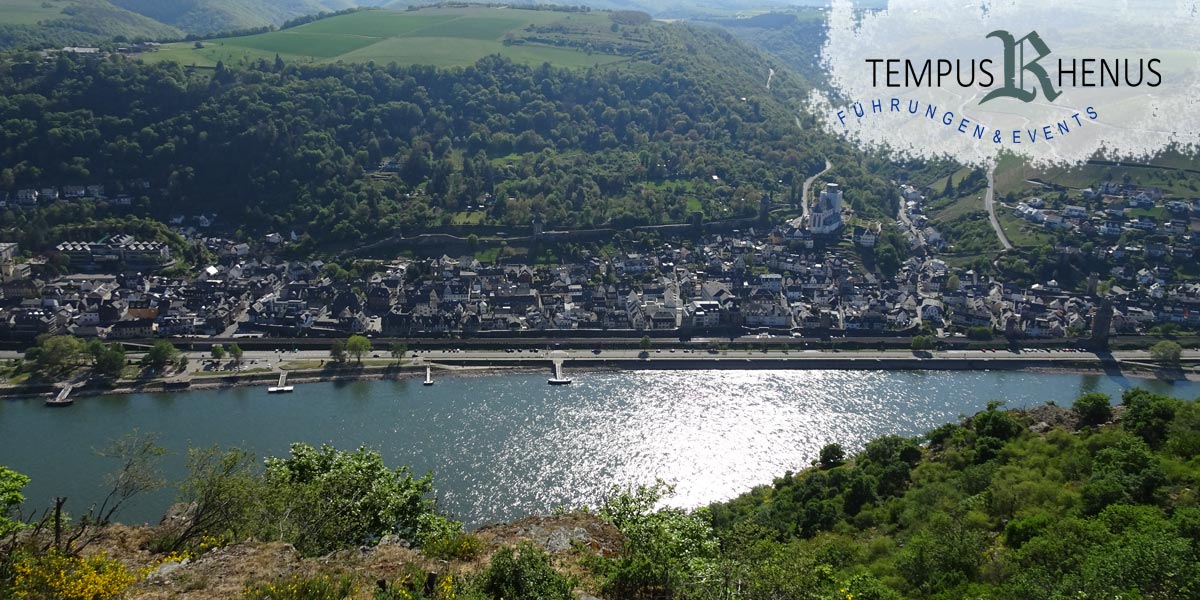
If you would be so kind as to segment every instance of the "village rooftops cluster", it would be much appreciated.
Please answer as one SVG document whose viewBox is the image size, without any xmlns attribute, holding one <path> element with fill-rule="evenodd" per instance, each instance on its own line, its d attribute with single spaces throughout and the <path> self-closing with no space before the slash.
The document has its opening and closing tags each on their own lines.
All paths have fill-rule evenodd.
<svg viewBox="0 0 1200 600">
<path fill-rule="evenodd" d="M 186 243 L 202 245 L 215 260 L 186 275 L 161 275 L 175 263 L 168 244 L 118 235 L 92 242 L 63 241 L 45 255 L 21 257 L 15 244 L 0 244 L 0 337 L 28 339 L 51 332 L 125 340 L 162 336 L 218 336 L 337 337 L 358 333 L 396 337 L 472 334 L 499 336 L 524 332 L 590 330 L 595 335 L 624 335 L 648 331 L 732 334 L 760 328 L 809 336 L 863 335 L 902 336 L 927 331 L 951 334 L 982 327 L 1011 337 L 1042 338 L 1089 335 L 1097 322 L 1099 279 L 1109 279 L 1112 315 L 1099 320 L 1112 333 L 1137 333 L 1160 324 L 1200 325 L 1200 283 L 1179 279 L 1169 260 L 1192 257 L 1200 245 L 1185 219 L 1200 211 L 1200 202 L 1165 199 L 1157 190 L 1112 184 L 1046 199 L 1028 198 L 1009 207 L 1023 218 L 1053 227 L 1057 221 L 1099 244 L 1061 243 L 1053 252 L 1067 260 L 1088 251 L 1108 270 L 1093 275 L 1087 290 L 1064 289 L 1051 279 L 1027 287 L 951 267 L 937 256 L 948 245 L 922 214 L 924 195 L 912 186 L 900 186 L 902 202 L 898 223 L 910 244 L 910 256 L 890 277 L 863 265 L 883 236 L 881 224 L 848 218 L 840 187 L 828 183 L 807 217 L 776 226 L 703 236 L 691 242 L 624 243 L 603 255 L 584 249 L 562 265 L 530 265 L 512 261 L 482 262 L 470 255 L 398 260 L 351 280 L 319 261 L 288 261 L 277 254 L 298 235 L 271 233 L 252 242 L 210 237 L 215 215 L 173 216 L 169 225 Z M 99 186 L 70 186 L 59 189 L 20 190 L 6 199 L 21 202 L 104 196 Z M 1104 244 L 1103 228 L 1115 224 L 1126 235 Z M 1153 218 L 1157 213 L 1177 216 L 1170 220 Z M 1137 225 L 1153 220 L 1154 230 Z"/>
<path fill-rule="evenodd" d="M 131 271 L 50 275 L 45 263 L 20 262 L 15 244 L 0 245 L 3 273 L 0 337 L 28 340 L 42 334 L 70 334 L 118 340 L 170 336 L 231 336 L 237 334 L 332 337 L 361 333 L 401 338 L 467 333 L 503 336 L 507 333 L 556 330 L 597 330 L 617 335 L 653 331 L 730 333 L 759 328 L 813 335 L 901 335 L 917 333 L 924 324 L 934 329 L 988 327 L 1016 337 L 1059 337 L 1090 332 L 1098 306 L 1093 296 L 1062 290 L 1052 281 L 1025 289 L 967 272 L 955 272 L 937 258 L 909 258 L 894 277 L 883 278 L 863 270 L 856 250 L 841 244 L 819 252 L 785 240 L 781 228 L 758 235 L 754 231 L 706 237 L 694 244 L 661 243 L 651 250 L 604 257 L 585 252 L 579 260 L 554 266 L 483 263 L 471 256 L 397 261 L 354 281 L 334 281 L 321 261 L 287 261 L 273 257 L 274 243 L 249 244 L 204 237 L 203 242 L 219 259 L 188 277 L 168 277 Z M 1135 333 L 1160 322 L 1200 322 L 1200 283 L 1145 288 L 1116 288 L 1112 331 Z M 100 244 L 105 248 L 155 249 L 160 245 L 119 238 Z M 96 244 L 65 244 L 61 251 L 96 255 Z"/>
</svg>

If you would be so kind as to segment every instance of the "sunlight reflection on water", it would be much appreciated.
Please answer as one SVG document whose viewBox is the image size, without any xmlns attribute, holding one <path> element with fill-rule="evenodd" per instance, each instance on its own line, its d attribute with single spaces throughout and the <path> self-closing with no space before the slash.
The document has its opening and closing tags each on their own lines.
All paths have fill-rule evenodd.
<svg viewBox="0 0 1200 600">
<path fill-rule="evenodd" d="M 82 399 L 67 410 L 47 410 L 37 401 L 0 401 L 0 462 L 34 477 L 26 495 L 31 505 L 42 506 L 58 493 L 82 500 L 98 495 L 100 474 L 112 468 L 89 452 L 109 439 L 135 428 L 159 433 L 172 454 L 165 465 L 168 476 L 176 479 L 183 473 L 183 454 L 188 446 L 239 445 L 264 456 L 285 454 L 289 442 L 330 443 L 346 449 L 363 444 L 379 450 L 391 465 L 411 465 L 417 473 L 434 470 L 441 508 L 475 526 L 599 501 L 612 485 L 633 485 L 661 478 L 678 486 L 671 504 L 692 507 L 727 498 L 810 464 L 825 443 L 837 442 L 852 450 L 883 434 L 915 435 L 983 409 L 989 399 L 1003 398 L 1015 407 L 1037 405 L 1051 399 L 1065 406 L 1084 391 L 1100 391 L 1118 396 L 1123 388 L 1141 384 L 1185 398 L 1200 394 L 1200 384 L 1134 381 L 1104 376 L 1007 372 L 717 371 L 574 372 L 575 385 L 548 387 L 542 374 L 447 378 L 428 388 L 409 380 L 300 385 L 292 395 L 268 396 L 258 388 Z M 155 521 L 172 499 L 172 492 L 161 492 L 136 505 L 124 519 Z"/>
</svg>

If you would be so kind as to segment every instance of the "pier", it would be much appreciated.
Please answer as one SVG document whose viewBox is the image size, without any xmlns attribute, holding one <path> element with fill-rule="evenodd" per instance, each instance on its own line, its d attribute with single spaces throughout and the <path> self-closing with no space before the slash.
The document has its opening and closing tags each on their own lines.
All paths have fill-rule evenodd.
<svg viewBox="0 0 1200 600">
<path fill-rule="evenodd" d="M 45 403 L 48 406 L 67 406 L 73 404 L 73 398 L 68 397 L 74 388 L 74 384 L 68 384 L 62 387 L 54 398 L 48 398 Z"/>
<path fill-rule="evenodd" d="M 288 371 L 281 371 L 279 377 L 278 381 L 276 386 L 272 386 L 267 389 L 268 393 L 288 393 L 293 391 L 295 387 L 287 385 L 287 381 Z"/>
<path fill-rule="evenodd" d="M 563 365 L 566 358 L 560 357 L 556 357 L 552 359 L 553 362 L 554 376 L 548 380 L 548 384 L 553 385 L 563 385 L 570 384 L 572 380 L 563 376 Z"/>
</svg>

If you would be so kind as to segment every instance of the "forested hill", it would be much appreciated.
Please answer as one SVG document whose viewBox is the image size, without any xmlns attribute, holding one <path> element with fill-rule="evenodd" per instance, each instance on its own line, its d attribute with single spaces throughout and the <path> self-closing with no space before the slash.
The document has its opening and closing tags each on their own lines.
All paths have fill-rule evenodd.
<svg viewBox="0 0 1200 600">
<path fill-rule="evenodd" d="M 214 213 L 251 231 L 292 230 L 330 241 L 390 234 L 399 226 L 449 223 L 464 207 L 485 205 L 487 223 L 527 225 L 536 214 L 553 227 L 621 226 L 687 221 L 694 211 L 711 218 L 753 215 L 763 192 L 782 200 L 796 194 L 801 179 L 819 169 L 825 156 L 839 156 L 836 174 L 848 188 L 849 202 L 870 213 L 894 201 L 888 183 L 865 173 L 848 146 L 820 132 L 799 128 L 791 102 L 803 92 L 783 69 L 766 90 L 767 60 L 718 30 L 649 22 L 621 26 L 645 45 L 624 63 L 588 69 L 530 68 L 492 57 L 463 69 L 371 65 L 290 65 L 283 61 L 260 61 L 245 68 L 189 69 L 170 62 L 148 65 L 117 58 L 103 60 L 64 56 L 49 62 L 12 56 L 0 65 L 0 190 L 97 182 L 117 192 L 136 179 L 150 182 L 149 190 L 135 189 L 135 207 L 162 220 L 182 210 Z M 36 232 L 86 213 L 58 208 L 35 212 L 8 211 L 0 215 L 0 227 L 37 248 Z"/>
<path fill-rule="evenodd" d="M 375 1 L 369 0 L 109 0 L 115 5 L 175 27 L 189 33 L 207 33 L 255 28 L 270 25 L 279 25 L 287 20 L 302 16 L 363 6 L 373 6 L 383 4 L 384 0 Z"/>
<path fill-rule="evenodd" d="M 79 46 L 97 44 L 114 39 L 162 39 L 182 37 L 183 31 L 143 15 L 118 7 L 106 0 L 3 0 L 0 4 L 0 49 L 14 48 Z"/>
<path fill-rule="evenodd" d="M 1194 599 L 1200 591 L 1200 511 L 1196 489 L 1200 481 L 1200 405 L 1131 388 L 1114 407 L 1103 393 L 1084 394 L 1071 409 L 1048 406 L 1013 412 L 997 410 L 998 403 L 959 424 L 946 424 L 915 440 L 889 436 L 872 441 L 851 460 L 837 444 L 825 447 L 815 468 L 784 476 L 733 501 L 712 505 L 707 514 L 728 560 L 719 569 L 729 582 L 741 583 L 745 598 L 932 599 Z M 833 595 L 820 594 L 821 588 L 841 590 Z"/>
</svg>

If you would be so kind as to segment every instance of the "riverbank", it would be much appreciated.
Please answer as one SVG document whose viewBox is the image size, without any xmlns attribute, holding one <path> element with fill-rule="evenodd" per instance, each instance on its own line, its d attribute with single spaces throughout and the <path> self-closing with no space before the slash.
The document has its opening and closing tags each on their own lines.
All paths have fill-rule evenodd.
<svg viewBox="0 0 1200 600">
<path fill-rule="evenodd" d="M 1109 375 L 1167 381 L 1200 381 L 1195 365 L 1200 355 L 1184 357 L 1187 363 L 1168 367 L 1155 364 L 1141 351 L 1123 351 L 1103 355 L 1083 352 L 1032 352 L 951 351 L 941 352 L 860 351 L 768 351 L 734 350 L 701 352 L 688 350 L 616 351 L 583 353 L 562 351 L 533 353 L 529 356 L 495 351 L 443 351 L 440 355 L 428 353 L 400 363 L 352 365 L 331 363 L 319 369 L 283 369 L 280 364 L 271 369 L 223 374 L 200 372 L 124 381 L 111 385 L 89 382 L 75 386 L 71 397 L 123 394 L 157 393 L 273 385 L 285 371 L 289 385 L 372 380 L 422 378 L 428 365 L 437 376 L 482 376 L 498 374 L 551 373 L 553 361 L 562 360 L 568 372 L 695 370 L 835 370 L 858 371 L 990 371 L 994 370 Z M 60 391 L 57 383 L 40 383 L 0 386 L 0 398 L 48 397 Z"/>
</svg>

